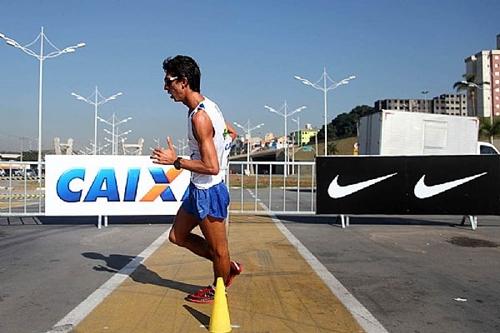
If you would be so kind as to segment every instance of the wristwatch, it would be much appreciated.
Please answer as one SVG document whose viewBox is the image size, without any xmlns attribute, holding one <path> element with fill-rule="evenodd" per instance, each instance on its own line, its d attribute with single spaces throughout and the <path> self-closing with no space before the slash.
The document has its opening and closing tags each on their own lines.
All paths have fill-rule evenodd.
<svg viewBox="0 0 500 333">
<path fill-rule="evenodd" d="M 173 162 L 173 167 L 174 165 L 175 169 L 180 170 L 181 168 L 180 161 L 182 158 L 183 157 L 179 157 Z"/>
</svg>

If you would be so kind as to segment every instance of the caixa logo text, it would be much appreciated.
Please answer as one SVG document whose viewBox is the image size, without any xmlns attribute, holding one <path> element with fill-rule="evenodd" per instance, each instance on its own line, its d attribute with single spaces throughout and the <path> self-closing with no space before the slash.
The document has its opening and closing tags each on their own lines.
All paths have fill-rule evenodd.
<svg viewBox="0 0 500 333">
<path fill-rule="evenodd" d="M 99 198 L 105 198 L 110 202 L 134 202 L 138 201 L 145 202 L 151 202 L 159 197 L 164 201 L 178 201 L 173 192 L 170 185 L 173 181 L 183 171 L 171 168 L 166 171 L 158 167 L 147 168 L 155 184 L 150 189 L 150 190 L 137 201 L 137 194 L 141 172 L 141 168 L 128 168 L 125 186 L 122 196 L 119 190 L 116 174 L 114 168 L 105 168 L 99 169 L 91 184 L 89 189 L 82 202 L 95 202 Z M 73 168 L 62 173 L 57 182 L 57 194 L 62 201 L 69 202 L 78 202 L 82 201 L 83 188 L 77 189 L 72 186 L 74 190 L 70 189 L 70 184 L 77 179 L 85 181 L 85 168 Z M 180 199 L 184 200 L 188 194 L 188 188 Z"/>
</svg>

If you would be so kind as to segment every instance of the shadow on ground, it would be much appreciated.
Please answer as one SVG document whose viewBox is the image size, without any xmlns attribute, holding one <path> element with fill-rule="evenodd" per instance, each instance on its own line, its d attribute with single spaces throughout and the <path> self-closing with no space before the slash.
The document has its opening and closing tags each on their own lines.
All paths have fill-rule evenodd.
<svg viewBox="0 0 500 333">
<path fill-rule="evenodd" d="M 210 318 L 209 316 L 187 305 L 183 305 L 183 306 L 193 317 L 199 321 L 202 326 L 207 327 L 209 326 Z"/>
<path fill-rule="evenodd" d="M 136 282 L 147 284 L 151 284 L 181 291 L 188 294 L 192 293 L 202 288 L 202 286 L 190 284 L 163 278 L 155 272 L 150 270 L 144 264 L 139 264 L 135 270 L 129 276 Z M 99 264 L 92 267 L 96 271 L 100 271 L 104 272 L 117 273 L 134 260 L 142 260 L 142 258 L 133 256 L 117 254 L 111 254 L 108 256 L 95 252 L 85 252 L 81 254 L 86 258 L 103 261 L 103 264 Z"/>
</svg>

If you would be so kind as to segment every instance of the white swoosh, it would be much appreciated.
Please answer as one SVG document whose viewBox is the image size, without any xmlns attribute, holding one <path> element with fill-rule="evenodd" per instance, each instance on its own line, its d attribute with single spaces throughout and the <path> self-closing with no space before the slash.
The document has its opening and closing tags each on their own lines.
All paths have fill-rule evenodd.
<svg viewBox="0 0 500 333">
<path fill-rule="evenodd" d="M 365 181 L 349 185 L 343 186 L 339 185 L 337 179 L 338 181 L 339 174 L 334 178 L 330 184 L 328 189 L 328 193 L 330 197 L 335 199 L 344 197 L 356 192 L 373 185 L 384 180 L 397 174 L 396 172 L 392 174 Z"/>
<path fill-rule="evenodd" d="M 417 183 L 414 188 L 414 193 L 417 198 L 422 199 L 431 197 L 446 191 L 475 179 L 484 175 L 488 172 L 484 172 L 479 174 L 472 176 L 440 184 L 429 186 L 425 185 L 424 181 L 425 175 L 422 176 Z"/>
</svg>

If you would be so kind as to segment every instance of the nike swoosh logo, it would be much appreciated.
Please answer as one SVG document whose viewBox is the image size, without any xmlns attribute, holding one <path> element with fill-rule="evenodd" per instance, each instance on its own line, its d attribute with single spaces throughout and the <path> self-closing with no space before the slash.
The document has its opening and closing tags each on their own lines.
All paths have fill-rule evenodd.
<svg viewBox="0 0 500 333">
<path fill-rule="evenodd" d="M 449 190 L 453 188 L 463 184 L 471 181 L 488 173 L 484 172 L 473 176 L 467 177 L 452 181 L 447 182 L 440 184 L 429 186 L 426 185 L 424 181 L 425 179 L 425 175 L 422 176 L 417 183 L 414 188 L 414 193 L 417 198 L 422 199 L 428 198 Z"/>
<path fill-rule="evenodd" d="M 338 180 L 339 174 L 334 178 L 330 184 L 328 189 L 328 193 L 330 197 L 335 199 L 344 197 L 354 193 L 380 182 L 397 174 L 398 173 L 394 173 L 388 175 L 376 178 L 361 182 L 349 185 L 342 186 L 338 184 Z"/>
</svg>

